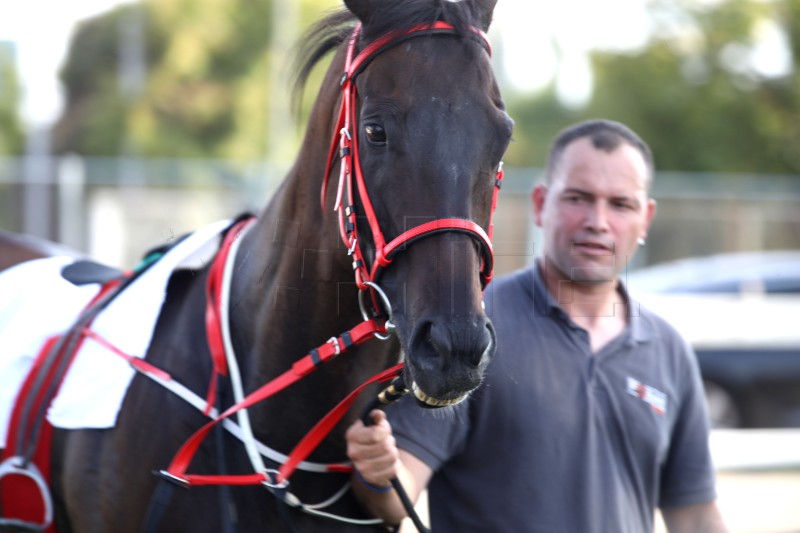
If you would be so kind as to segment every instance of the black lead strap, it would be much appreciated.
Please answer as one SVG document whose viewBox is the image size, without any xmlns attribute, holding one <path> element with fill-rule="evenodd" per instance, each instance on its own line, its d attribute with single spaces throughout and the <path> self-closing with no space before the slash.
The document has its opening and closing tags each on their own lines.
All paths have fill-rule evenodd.
<svg viewBox="0 0 800 533">
<path fill-rule="evenodd" d="M 169 506 L 171 500 L 176 486 L 186 487 L 162 477 L 159 481 L 154 492 L 151 497 L 140 532 L 143 533 L 156 533 L 166 510 Z M 160 472 L 154 471 L 155 476 Z"/>
<path fill-rule="evenodd" d="M 401 375 L 392 381 L 390 385 L 375 397 L 363 412 L 362 417 L 362 422 L 367 426 L 373 425 L 372 418 L 369 416 L 372 410 L 390 405 L 406 394 L 408 390 Z M 399 479 L 395 477 L 390 480 L 392 486 L 400 499 L 403 506 L 419 533 L 430 533 L 430 529 L 425 526 L 416 511 L 413 504 Z"/>
</svg>

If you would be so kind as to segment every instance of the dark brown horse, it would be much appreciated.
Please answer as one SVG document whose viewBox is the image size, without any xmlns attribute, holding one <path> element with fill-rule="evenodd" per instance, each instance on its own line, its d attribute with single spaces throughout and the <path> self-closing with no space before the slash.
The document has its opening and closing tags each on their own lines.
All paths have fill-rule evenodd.
<svg viewBox="0 0 800 533">
<path fill-rule="evenodd" d="M 491 271 L 491 254 L 486 241 L 499 165 L 512 131 L 492 70 L 483 31 L 487 31 L 496 0 L 407 0 L 401 1 L 345 0 L 347 9 L 322 21 L 310 34 L 308 60 L 301 70 L 301 78 L 330 50 L 336 51 L 311 114 L 307 133 L 294 167 L 266 208 L 239 241 L 233 265 L 229 309 L 232 347 L 248 394 L 289 369 L 297 359 L 362 321 L 365 315 L 390 315 L 396 328 L 387 343 L 375 340 L 358 345 L 287 389 L 248 409 L 255 438 L 285 455 L 341 399 L 374 374 L 395 364 L 404 353 L 404 376 L 419 401 L 435 406 L 456 402 L 480 384 L 484 370 L 494 352 L 494 331 L 482 308 L 482 288 Z M 58 531 L 130 533 L 141 530 L 159 480 L 152 472 L 167 468 L 180 446 L 209 419 L 153 381 L 137 375 L 131 385 L 113 430 L 55 430 L 52 462 L 52 487 Z M 176 491 L 155 524 L 159 531 L 384 531 L 384 527 L 354 525 L 288 507 L 262 486 L 230 487 L 202 486 Z M 171 280 L 146 359 L 203 397 L 213 371 L 205 330 L 206 271 L 176 271 Z M 204 440 L 188 470 L 203 474 L 254 472 L 240 441 L 221 431 Z M 349 474 L 323 474 L 299 470 L 291 478 L 290 491 L 304 503 L 327 501 L 349 482 Z M 344 432 L 366 403 L 360 399 L 308 459 L 320 464 L 346 461 Z M 322 512 L 353 518 L 366 518 L 348 491 Z M 223 410 L 235 402 L 231 387 L 222 380 L 218 403 Z"/>
</svg>

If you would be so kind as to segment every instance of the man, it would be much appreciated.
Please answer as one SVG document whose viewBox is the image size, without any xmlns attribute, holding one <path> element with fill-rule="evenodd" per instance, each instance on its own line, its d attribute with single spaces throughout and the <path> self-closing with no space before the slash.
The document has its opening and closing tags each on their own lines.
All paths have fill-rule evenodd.
<svg viewBox="0 0 800 533">
<path fill-rule="evenodd" d="M 359 473 L 353 485 L 364 505 L 389 524 L 398 523 L 405 514 L 389 481 L 397 475 L 413 499 L 427 486 L 433 532 L 641 533 L 653 530 L 655 507 L 660 507 L 669 532 L 727 532 L 715 502 L 715 477 L 708 446 L 709 425 L 698 368 L 690 347 L 669 325 L 630 299 L 618 277 L 646 237 L 656 206 L 647 194 L 655 172 L 650 148 L 632 131 L 616 121 L 592 120 L 562 131 L 551 149 L 545 183 L 537 185 L 531 194 L 536 224 L 542 228 L 544 252 L 533 267 L 494 281 L 485 293 L 486 308 L 497 330 L 498 348 L 483 385 L 468 400 L 449 412 L 421 410 L 408 397 L 389 410 L 391 425 L 382 412 L 373 412 L 374 426 L 353 425 L 348 432 L 348 453 Z"/>
</svg>

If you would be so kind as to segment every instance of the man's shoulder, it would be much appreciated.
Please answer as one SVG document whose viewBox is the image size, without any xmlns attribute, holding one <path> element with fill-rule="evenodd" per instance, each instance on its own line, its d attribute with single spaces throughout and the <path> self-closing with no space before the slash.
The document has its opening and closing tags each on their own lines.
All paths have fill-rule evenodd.
<svg viewBox="0 0 800 533">
<path fill-rule="evenodd" d="M 666 337 L 673 338 L 683 338 L 679 330 L 666 318 L 662 314 L 655 310 L 650 306 L 634 298 L 629 301 L 630 311 L 630 316 L 637 318 L 643 322 L 645 326 L 655 335 L 662 338 Z"/>
<path fill-rule="evenodd" d="M 527 267 L 495 278 L 487 287 L 484 294 L 486 300 L 498 298 L 504 301 L 509 299 L 516 300 L 526 298 L 530 299 L 533 295 L 536 275 L 534 267 Z"/>
<path fill-rule="evenodd" d="M 649 342 L 661 356 L 668 356 L 681 364 L 687 363 L 691 365 L 695 364 L 695 355 L 691 344 L 683 331 L 660 313 L 654 310 L 649 306 L 636 300 L 630 300 L 630 314 L 635 338 Z"/>
</svg>

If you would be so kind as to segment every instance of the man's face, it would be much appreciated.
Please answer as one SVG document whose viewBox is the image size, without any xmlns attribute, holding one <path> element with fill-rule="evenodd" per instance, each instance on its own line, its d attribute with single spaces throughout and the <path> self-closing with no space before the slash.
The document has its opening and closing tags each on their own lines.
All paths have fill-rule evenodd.
<svg viewBox="0 0 800 533">
<path fill-rule="evenodd" d="M 655 211 L 655 202 L 647 197 L 647 165 L 641 153 L 634 147 L 624 143 L 610 152 L 596 149 L 588 138 L 579 138 L 566 147 L 547 187 L 538 186 L 533 195 L 536 223 L 543 228 L 545 253 L 549 267 L 556 267 L 563 276 L 576 282 L 590 284 L 614 281 L 635 253 L 638 239 L 645 236 Z"/>
</svg>

